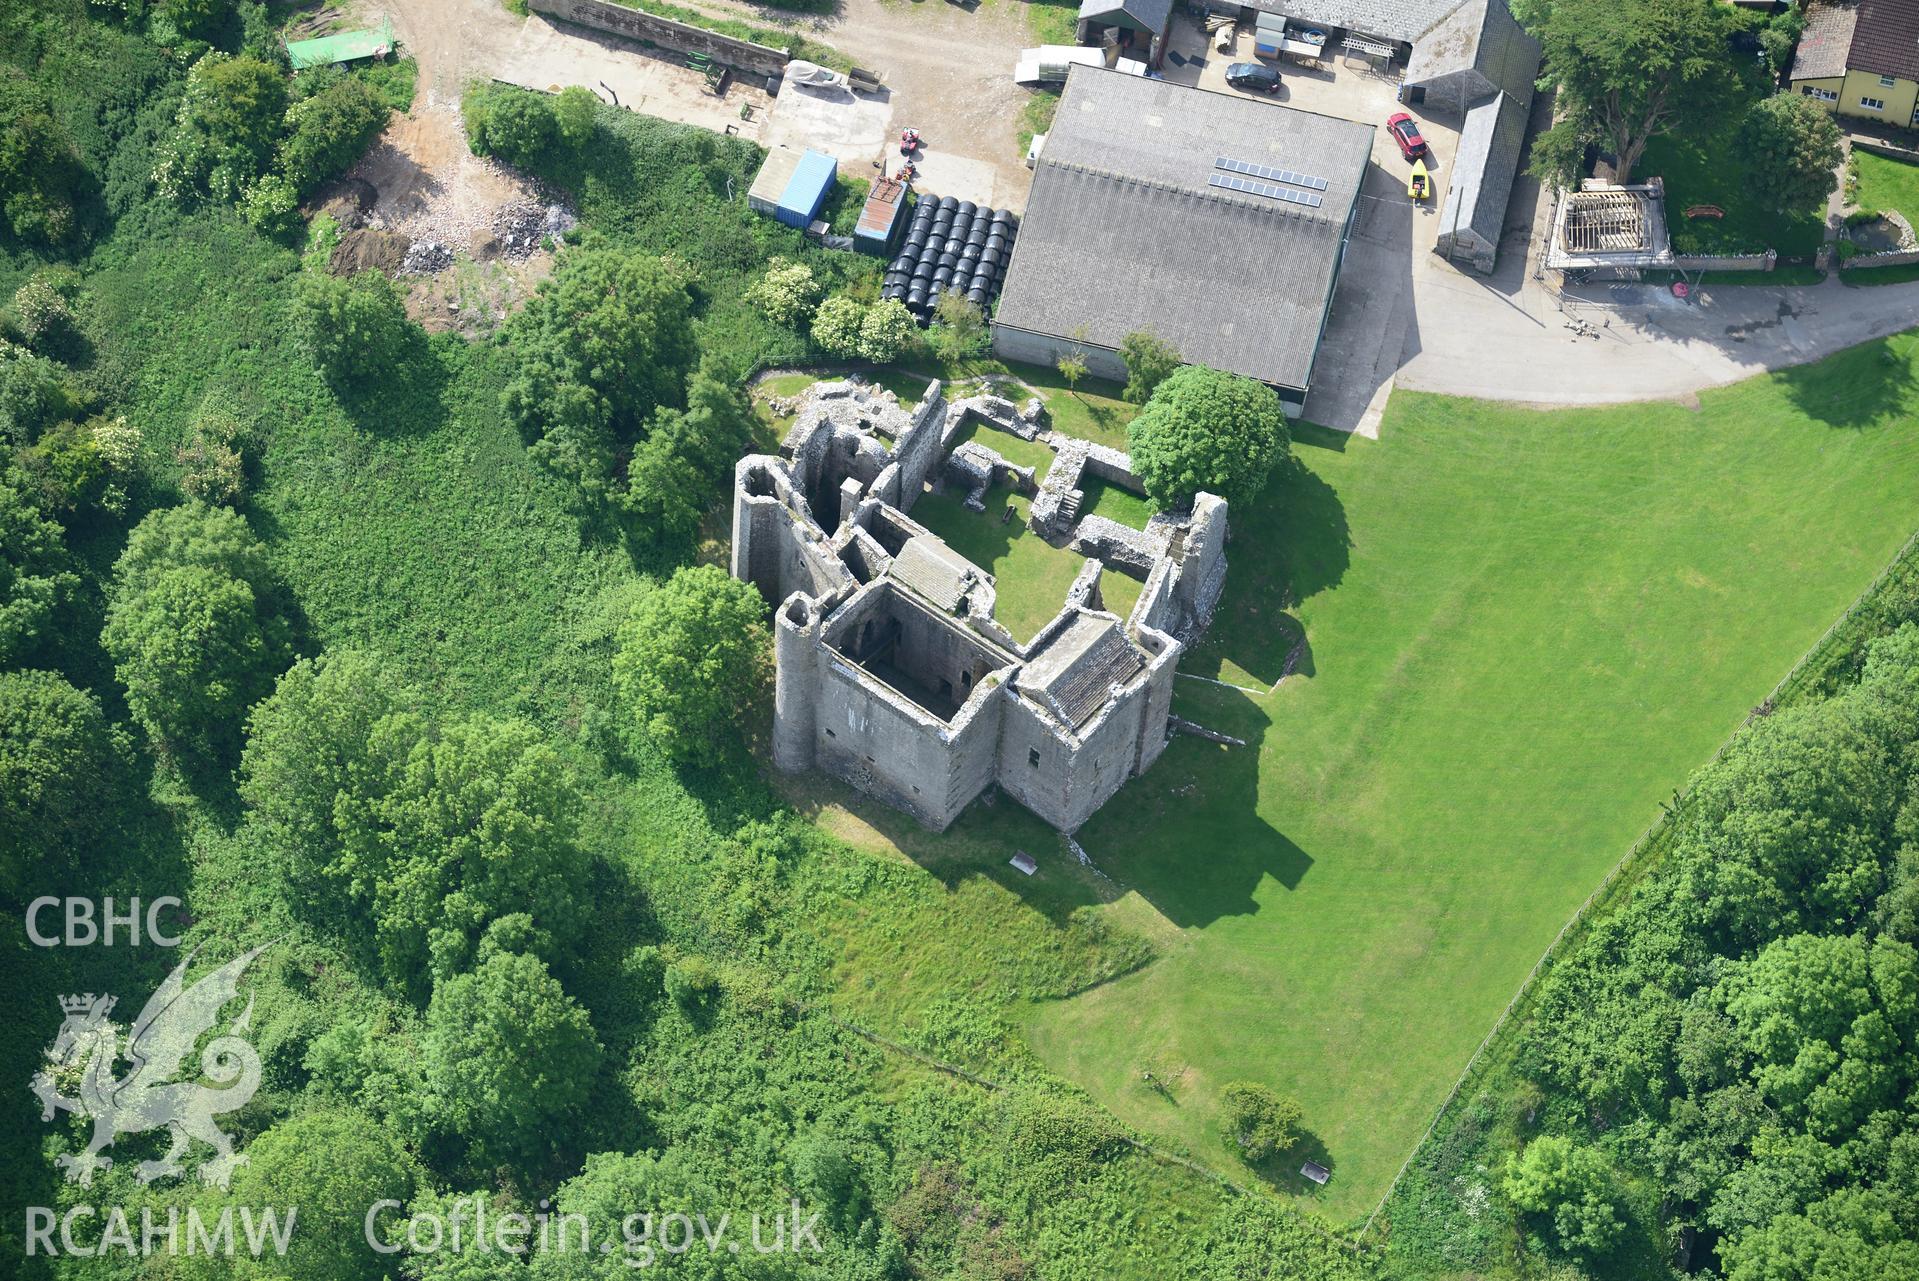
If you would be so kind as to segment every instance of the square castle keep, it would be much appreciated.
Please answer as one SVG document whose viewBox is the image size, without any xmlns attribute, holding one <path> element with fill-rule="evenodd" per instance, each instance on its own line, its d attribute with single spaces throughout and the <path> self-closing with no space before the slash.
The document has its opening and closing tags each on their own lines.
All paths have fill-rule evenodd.
<svg viewBox="0 0 1919 1281">
<path fill-rule="evenodd" d="M 774 607 L 776 677 L 773 760 L 783 771 L 823 770 L 943 831 L 975 797 L 994 784 L 1061 831 L 1075 831 L 1130 777 L 1147 770 L 1169 742 L 1173 678 L 1182 649 L 1204 632 L 1224 580 L 1227 503 L 1200 493 L 1189 512 L 1156 514 L 1143 531 L 1080 510 L 1082 476 L 1141 493 L 1127 454 L 1044 429 L 1036 399 L 1022 409 L 991 394 L 947 402 L 937 381 L 909 415 L 891 393 L 857 381 L 818 383 L 801 396 L 796 420 L 777 455 L 749 455 L 736 464 L 731 573 L 755 585 Z M 1052 620 L 1024 645 L 995 620 L 995 579 L 910 517 L 929 483 L 960 491 L 975 512 L 991 484 L 1007 483 L 1029 497 L 1032 532 L 1089 558 Z M 1055 450 L 1043 477 L 965 436 L 981 421 Z M 1103 566 L 1144 581 L 1137 602 L 1125 619 L 1105 608 L 1098 587 Z"/>
</svg>

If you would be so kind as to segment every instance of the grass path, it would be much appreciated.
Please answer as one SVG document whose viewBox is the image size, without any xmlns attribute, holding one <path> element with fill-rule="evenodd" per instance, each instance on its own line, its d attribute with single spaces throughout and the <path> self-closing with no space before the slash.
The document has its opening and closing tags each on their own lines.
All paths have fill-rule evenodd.
<svg viewBox="0 0 1919 1281">
<path fill-rule="evenodd" d="M 1184 737 L 1079 834 L 1094 858 L 1129 891 L 1112 910 L 1156 912 L 1175 938 L 1148 970 L 1072 1000 L 1034 1006 L 1027 1038 L 1043 1059 L 1134 1124 L 1231 1169 L 1212 1120 L 1216 1090 L 1233 1079 L 1264 1080 L 1301 1098 L 1311 1135 L 1273 1174 L 1341 1221 L 1364 1217 L 1477 1042 L 1554 932 L 1665 799 L 1919 525 L 1919 434 L 1911 423 L 1913 338 L 1903 337 L 1702 396 L 1700 409 L 1644 405 L 1545 414 L 1435 396 L 1395 396 L 1380 441 L 1342 440 L 1300 450 L 1306 465 L 1255 512 L 1237 514 L 1228 591 L 1211 638 L 1187 669 L 1251 687 L 1268 687 L 1302 625 L 1309 644 L 1297 675 L 1263 697 L 1182 681 L 1178 711 L 1250 742 L 1235 750 Z M 1289 1173 L 1309 1154 L 1335 1170 L 1323 1191 Z"/>
</svg>

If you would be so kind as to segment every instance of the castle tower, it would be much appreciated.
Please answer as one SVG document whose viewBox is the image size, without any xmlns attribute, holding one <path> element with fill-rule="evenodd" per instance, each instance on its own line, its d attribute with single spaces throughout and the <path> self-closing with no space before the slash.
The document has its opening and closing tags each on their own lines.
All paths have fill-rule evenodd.
<svg viewBox="0 0 1919 1281">
<path fill-rule="evenodd" d="M 819 692 L 818 637 L 823 615 L 816 601 L 796 592 L 774 614 L 774 645 L 776 672 L 772 756 L 776 768 L 789 773 L 809 770 L 814 764 L 817 726 L 816 711 Z"/>
</svg>

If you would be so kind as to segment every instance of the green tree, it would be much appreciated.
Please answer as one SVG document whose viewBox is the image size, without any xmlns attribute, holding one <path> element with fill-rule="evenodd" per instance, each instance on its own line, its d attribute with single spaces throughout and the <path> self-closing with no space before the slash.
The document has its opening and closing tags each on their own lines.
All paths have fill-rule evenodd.
<svg viewBox="0 0 1919 1281">
<path fill-rule="evenodd" d="M 125 736 L 108 723 L 96 698 L 49 671 L 22 671 L 0 674 L 0 832 L 0 898 L 17 907 L 29 896 L 23 892 L 35 881 L 43 888 L 56 887 L 87 858 L 98 855 L 118 811 L 116 801 L 131 760 Z"/>
<path fill-rule="evenodd" d="M 287 135 L 280 149 L 280 166 L 300 196 L 352 165 L 384 126 L 390 113 L 386 104 L 366 79 L 344 76 L 289 108 L 285 117 Z"/>
<path fill-rule="evenodd" d="M 1535 144 L 1532 172 L 1543 180 L 1569 185 L 1577 175 L 1567 170 L 1586 142 L 1596 142 L 1615 158 L 1616 181 L 1629 182 L 1650 139 L 1677 128 L 1707 127 L 1735 103 L 1736 77 L 1728 44 L 1730 9 L 1714 0 L 1552 0 L 1533 30 L 1543 49 L 1542 79 L 1556 90 L 1557 121 Z"/>
<path fill-rule="evenodd" d="M 400 289 L 380 271 L 368 271 L 345 279 L 322 272 L 303 273 L 299 278 L 294 313 L 301 334 L 328 383 L 340 392 L 367 394 L 398 376 L 419 334 L 406 312 Z"/>
<path fill-rule="evenodd" d="M 901 301 L 888 299 L 880 301 L 867 308 L 861 319 L 856 353 L 863 359 L 887 365 L 901 360 L 915 348 L 919 340 L 918 326 L 911 313 Z"/>
<path fill-rule="evenodd" d="M 278 593 L 262 547 L 236 513 L 195 503 L 151 514 L 135 528 L 117 565 L 102 642 L 114 662 L 134 718 L 164 747 L 223 763 L 236 753 L 244 710 L 267 693 L 288 656 L 288 628 L 277 606 Z"/>
<path fill-rule="evenodd" d="M 238 202 L 251 183 L 270 169 L 283 132 L 289 97 L 285 78 L 278 69 L 257 59 L 210 52 L 193 65 L 172 131 L 159 148 L 154 180 L 164 194 L 176 199 L 207 195 L 224 203 Z"/>
<path fill-rule="evenodd" d="M 285 884 L 296 913 L 337 938 L 368 943 L 389 981 L 422 998 L 429 975 L 450 975 L 470 965 L 488 928 L 505 916 L 524 917 L 523 945 L 550 957 L 567 953 L 583 915 L 574 889 L 587 861 L 577 845 L 578 790 L 571 772 L 538 732 L 524 723 L 475 715 L 435 729 L 420 711 L 420 696 L 363 653 L 344 651 L 294 665 L 254 713 L 241 769 L 241 792 L 252 808 L 249 833 Z"/>
<path fill-rule="evenodd" d="M 1911 945 L 1886 939 L 1801 934 L 1774 941 L 1726 981 L 1726 1009 L 1754 1063 L 1753 1079 L 1767 1099 L 1789 1118 L 1803 1122 L 1813 1134 L 1835 1143 L 1854 1133 L 1872 1112 L 1896 1105 L 1912 1083 L 1914 1060 L 1906 1049 L 1919 1034 L 1919 966 Z"/>
<path fill-rule="evenodd" d="M 82 398 L 67 382 L 62 367 L 51 360 L 0 341 L 0 435 L 14 445 L 29 445 L 46 429 L 62 419 L 80 412 Z"/>
<path fill-rule="evenodd" d="M 1227 1084 L 1220 1092 L 1220 1123 L 1222 1132 L 1244 1159 L 1251 1163 L 1267 1161 L 1297 1141 L 1303 1110 L 1295 1100 L 1259 1083 L 1241 1081 Z"/>
<path fill-rule="evenodd" d="M 552 100 L 538 92 L 500 87 L 467 94 L 462 107 L 470 148 L 477 155 L 492 157 L 514 165 L 529 165 L 555 148 L 561 136 L 559 117 Z"/>
<path fill-rule="evenodd" d="M 860 343 L 862 323 L 867 309 L 856 299 L 846 294 L 835 294 L 820 303 L 813 317 L 811 332 L 814 343 L 827 354 L 840 359 L 849 359 L 857 354 Z"/>
<path fill-rule="evenodd" d="M 156 14 L 171 23 L 179 34 L 190 39 L 210 42 L 214 40 L 232 11 L 231 0 L 161 0 L 155 7 Z"/>
<path fill-rule="evenodd" d="M 56 610 L 78 586 L 78 576 L 72 571 L 60 527 L 44 516 L 25 491 L 22 480 L 11 466 L 0 465 L 0 665 L 13 665 L 34 652 L 50 637 L 50 625 Z"/>
<path fill-rule="evenodd" d="M 868 1195 L 863 1175 L 848 1145 L 823 1129 L 817 1129 L 803 1135 L 792 1144 L 788 1153 L 788 1163 L 792 1171 L 794 1187 L 823 1211 L 827 1220 L 842 1231 L 851 1230 L 865 1216 L 868 1206 Z"/>
<path fill-rule="evenodd" d="M 248 838 L 284 885 L 296 913 L 336 934 L 364 933 L 374 914 L 378 884 L 386 866 L 385 825 L 379 808 L 427 731 L 418 692 L 398 681 L 378 660 L 355 650 L 330 650 L 319 657 L 296 662 L 280 678 L 273 694 L 252 711 L 240 774 L 240 793 L 249 806 Z"/>
<path fill-rule="evenodd" d="M 503 394 L 504 408 L 543 465 L 577 485 L 588 506 L 597 507 L 615 496 L 618 455 L 643 435 L 648 420 L 662 407 L 679 407 L 699 354 L 692 331 L 692 300 L 680 278 L 657 257 L 613 248 L 570 252 L 525 309 L 507 325 L 508 346 L 519 362 Z"/>
<path fill-rule="evenodd" d="M 384 856 L 375 883 L 377 940 L 390 979 L 417 988 L 422 969 L 443 976 L 469 965 L 485 931 L 502 916 L 525 915 L 529 925 L 522 942 L 542 955 L 564 954 L 580 930 L 583 905 L 573 889 L 586 872 L 586 859 L 577 846 L 577 816 L 583 804 L 575 779 L 557 752 L 529 724 L 478 715 L 450 723 L 428 740 L 415 743 L 376 812 L 383 828 Z"/>
<path fill-rule="evenodd" d="M 565 1133 L 589 1095 L 602 1053 L 588 1018 L 536 957 L 499 950 L 473 971 L 437 981 L 427 1015 L 426 1076 L 439 1112 L 454 1133 L 466 1139 L 482 1163 L 502 1161 L 527 1167 L 541 1163 L 553 1149 L 555 1136 Z"/>
<path fill-rule="evenodd" d="M 622 509 L 629 518 L 633 534 L 649 542 L 689 536 L 718 495 L 722 481 L 730 477 L 733 464 L 750 440 L 755 419 L 752 404 L 744 393 L 727 387 L 703 371 L 689 381 L 686 410 L 660 409 L 646 436 L 635 448 L 627 466 L 626 488 L 621 495 Z"/>
<path fill-rule="evenodd" d="M 555 101 L 554 110 L 557 130 L 560 138 L 570 147 L 577 151 L 584 148 L 592 139 L 600 106 L 599 100 L 590 89 L 577 85 L 564 88 Z"/>
<path fill-rule="evenodd" d="M 1199 491 L 1216 494 L 1236 505 L 1257 497 L 1274 471 L 1289 457 L 1289 436 L 1278 397 L 1271 389 L 1249 379 L 1199 366 L 1187 366 L 1168 376 L 1129 425 L 1128 440 L 1133 465 L 1148 494 L 1164 509 L 1184 508 Z"/>
<path fill-rule="evenodd" d="M 711 564 L 677 569 L 672 578 L 643 597 L 618 631 L 612 672 L 629 714 L 672 760 L 710 766 L 725 758 L 759 703 L 766 679 L 769 642 L 763 620 L 764 606 L 756 590 Z"/>
<path fill-rule="evenodd" d="M 1135 330 L 1122 339 L 1120 354 L 1128 372 L 1128 378 L 1122 393 L 1123 398 L 1130 403 L 1145 404 L 1158 387 L 1184 363 L 1177 349 L 1147 330 Z"/>
<path fill-rule="evenodd" d="M 341 1110 L 306 1112 L 275 1124 L 247 1145 L 244 1164 L 233 1178 L 231 1204 L 256 1207 L 297 1207 L 297 1217 L 285 1257 L 269 1253 L 258 1259 L 237 1252 L 240 1275 L 287 1281 L 378 1281 L 387 1274 L 384 1257 L 367 1246 L 363 1227 L 371 1205 L 381 1200 L 408 1201 L 421 1180 L 415 1163 L 382 1126 L 363 1114 Z"/>
<path fill-rule="evenodd" d="M 237 506 L 244 498 L 246 483 L 245 453 L 250 435 L 250 428 L 240 417 L 220 403 L 208 403 L 194 416 L 188 440 L 174 455 L 182 470 L 180 488 L 187 496 L 214 505 Z"/>
<path fill-rule="evenodd" d="M 1567 1251 L 1590 1257 L 1605 1253 L 1616 1242 L 1623 1225 L 1619 1218 L 1610 1165 L 1602 1154 L 1562 1136 L 1541 1135 L 1509 1160 L 1501 1187 L 1512 1203 L 1522 1211 L 1547 1217 L 1559 1245 Z"/>
<path fill-rule="evenodd" d="M 34 444 L 17 452 L 18 475 L 31 489 L 42 508 L 69 514 L 102 510 L 118 514 L 125 509 L 128 498 L 126 486 L 135 479 L 140 438 L 137 429 L 128 428 L 123 419 L 95 417 L 84 422 L 66 421 L 46 429 Z"/>
<path fill-rule="evenodd" d="M 1784 92 L 1761 100 L 1748 109 L 1741 137 L 1753 178 L 1753 186 L 1774 209 L 1795 213 L 1820 208 L 1838 183 L 1837 170 L 1843 158 L 1840 133 L 1831 114 L 1804 95 Z"/>
<path fill-rule="evenodd" d="M 1055 361 L 1055 369 L 1068 387 L 1070 393 L 1077 397 L 1077 387 L 1088 371 L 1087 362 L 1082 352 L 1076 349 L 1060 354 Z"/>
<path fill-rule="evenodd" d="M 759 280 L 746 291 L 745 302 L 763 312 L 774 323 L 786 326 L 803 325 L 809 320 L 820 301 L 822 289 L 812 269 L 805 264 L 774 256 Z"/>
<path fill-rule="evenodd" d="M 963 294 L 951 289 L 941 292 L 935 307 L 933 323 L 927 332 L 927 343 L 934 356 L 943 363 L 949 365 L 984 355 L 988 347 L 989 337 L 984 310 Z"/>
<path fill-rule="evenodd" d="M 44 279 L 35 278 L 20 286 L 13 296 L 11 314 L 20 335 L 29 345 L 44 352 L 57 348 L 73 337 L 76 328 L 68 300 Z"/>
<path fill-rule="evenodd" d="M 78 206 L 91 182 L 67 127 L 55 116 L 45 93 L 18 67 L 0 64 L 0 229 L 21 240 L 53 246 L 70 240 L 78 229 Z"/>
<path fill-rule="evenodd" d="M 1919 1218 L 1912 1209 L 1912 1197 L 1900 1198 L 1872 1189 L 1845 1188 L 1810 1207 L 1804 1214 L 1783 1215 L 1752 1231 L 1738 1235 L 1720 1248 L 1726 1281 L 1878 1281 L 1882 1278 L 1919 1276 Z"/>
</svg>

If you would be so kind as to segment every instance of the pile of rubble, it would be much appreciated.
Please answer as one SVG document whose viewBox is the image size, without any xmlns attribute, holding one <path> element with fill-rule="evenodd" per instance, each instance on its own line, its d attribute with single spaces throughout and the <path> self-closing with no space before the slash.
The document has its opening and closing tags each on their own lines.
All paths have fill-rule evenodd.
<svg viewBox="0 0 1919 1281">
<path fill-rule="evenodd" d="M 514 259 L 525 259 L 549 241 L 557 241 L 577 224 L 577 218 L 560 203 L 522 202 L 502 207 L 495 216 L 490 240 L 482 248 L 482 252 Z"/>
<path fill-rule="evenodd" d="M 435 274 L 450 267 L 454 260 L 454 251 L 444 242 L 433 240 L 417 240 L 409 245 L 400 264 L 399 273 L 403 275 L 426 275 Z"/>
</svg>

